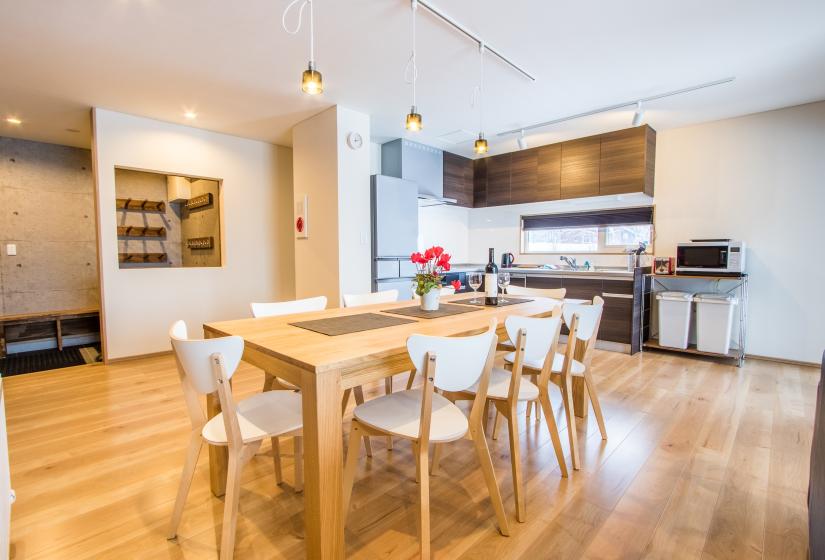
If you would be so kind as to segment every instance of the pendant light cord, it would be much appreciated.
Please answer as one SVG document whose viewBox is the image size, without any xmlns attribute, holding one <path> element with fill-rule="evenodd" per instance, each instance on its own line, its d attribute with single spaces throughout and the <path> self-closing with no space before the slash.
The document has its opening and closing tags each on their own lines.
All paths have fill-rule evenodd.
<svg viewBox="0 0 825 560">
<path fill-rule="evenodd" d="M 472 108 L 478 105 L 479 113 L 479 133 L 483 132 L 483 95 L 484 73 L 484 56 L 485 48 L 484 43 L 479 43 L 479 52 L 480 60 L 479 64 L 480 70 L 480 79 L 479 84 L 474 87 L 471 94 L 470 105 Z"/>
<path fill-rule="evenodd" d="M 298 33 L 302 26 L 304 9 L 309 5 L 310 52 L 310 64 L 314 64 L 315 60 L 314 51 L 314 27 L 313 0 L 292 0 L 283 11 L 282 18 L 282 28 L 288 33 L 294 35 Z M 298 4 L 297 13 L 297 21 L 294 29 L 290 29 L 287 23 L 287 18 L 292 8 Z"/>
<path fill-rule="evenodd" d="M 418 4 L 417 0 L 411 0 L 412 22 L 412 51 L 404 70 L 404 78 L 405 82 L 412 85 L 412 105 L 416 106 L 416 84 L 418 73 L 416 58 L 416 15 Z"/>
</svg>

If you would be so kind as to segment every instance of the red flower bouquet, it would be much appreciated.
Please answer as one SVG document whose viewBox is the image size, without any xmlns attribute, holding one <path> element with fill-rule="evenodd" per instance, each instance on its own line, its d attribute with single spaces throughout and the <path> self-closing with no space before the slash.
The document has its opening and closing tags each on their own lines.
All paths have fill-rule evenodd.
<svg viewBox="0 0 825 560">
<path fill-rule="evenodd" d="M 410 258 L 411 262 L 415 264 L 417 269 L 415 291 L 418 296 L 422 296 L 434 289 L 440 289 L 442 285 L 443 274 L 450 270 L 450 261 L 451 257 L 441 246 L 433 246 L 423 253 L 417 252 L 413 253 Z M 454 287 L 458 284 L 457 290 L 461 286 L 457 281 L 452 283 Z"/>
</svg>

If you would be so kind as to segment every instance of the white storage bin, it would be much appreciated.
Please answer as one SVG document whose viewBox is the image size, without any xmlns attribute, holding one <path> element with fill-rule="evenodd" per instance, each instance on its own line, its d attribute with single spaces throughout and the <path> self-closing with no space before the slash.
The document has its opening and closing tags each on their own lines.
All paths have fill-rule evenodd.
<svg viewBox="0 0 825 560">
<path fill-rule="evenodd" d="M 701 351 L 725 354 L 729 353 L 733 319 L 733 311 L 739 300 L 729 294 L 708 293 L 706 294 L 697 294 L 694 299 L 696 303 L 697 349 Z"/>
<path fill-rule="evenodd" d="M 658 310 L 659 338 L 659 345 L 666 347 L 684 349 L 688 348 L 688 342 L 691 314 L 691 303 L 693 299 L 693 293 L 669 291 L 657 293 L 656 297 L 659 303 Z"/>
</svg>

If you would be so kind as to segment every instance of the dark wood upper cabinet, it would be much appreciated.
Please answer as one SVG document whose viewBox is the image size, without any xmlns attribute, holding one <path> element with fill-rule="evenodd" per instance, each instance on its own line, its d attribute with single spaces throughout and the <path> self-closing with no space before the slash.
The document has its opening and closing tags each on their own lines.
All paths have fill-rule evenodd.
<svg viewBox="0 0 825 560">
<path fill-rule="evenodd" d="M 473 207 L 481 207 L 640 192 L 653 196 L 656 132 L 647 125 L 475 160 L 473 164 Z M 448 161 L 445 153 L 445 196 L 466 200 L 454 194 L 448 195 Z"/>
<path fill-rule="evenodd" d="M 487 158 L 473 160 L 473 190 L 474 196 L 473 207 L 486 207 L 487 205 L 486 197 L 487 181 Z"/>
<path fill-rule="evenodd" d="M 557 200 L 561 198 L 560 188 L 561 180 L 561 143 L 537 147 L 538 153 L 537 184 L 537 195 L 534 201 L 546 201 Z"/>
<path fill-rule="evenodd" d="M 471 207 L 474 205 L 474 192 L 473 160 L 444 151 L 443 154 L 443 196 L 447 198 L 453 198 L 457 200 L 456 205 L 460 206 Z"/>
<path fill-rule="evenodd" d="M 575 140 L 563 142 L 561 146 L 561 163 L 560 196 L 563 199 L 579 198 L 599 195 L 600 152 L 601 136 L 594 136 Z"/>
<path fill-rule="evenodd" d="M 511 179 L 511 154 L 507 153 L 493 157 L 487 158 L 487 177 L 486 200 L 486 206 L 494 206 L 510 204 Z"/>
<path fill-rule="evenodd" d="M 644 126 L 608 133 L 601 136 L 601 163 L 599 181 L 599 194 L 606 195 L 642 192 L 653 196 L 653 174 L 655 154 L 655 131 L 645 124 Z"/>
<path fill-rule="evenodd" d="M 515 204 L 533 202 L 538 201 L 538 149 L 536 148 L 511 153 L 510 168 L 510 204 Z"/>
</svg>

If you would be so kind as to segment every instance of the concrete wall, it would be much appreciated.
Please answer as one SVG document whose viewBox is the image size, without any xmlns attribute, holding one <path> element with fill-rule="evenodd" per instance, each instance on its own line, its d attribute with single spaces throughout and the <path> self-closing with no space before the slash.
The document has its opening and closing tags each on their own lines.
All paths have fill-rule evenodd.
<svg viewBox="0 0 825 560">
<path fill-rule="evenodd" d="M 177 319 L 185 319 L 193 335 L 198 335 L 204 322 L 250 317 L 249 302 L 292 299 L 295 295 L 292 277 L 293 247 L 291 233 L 292 182 L 292 150 L 265 143 L 95 108 L 94 115 L 95 167 L 101 239 L 102 304 L 107 356 L 111 359 L 169 350 L 168 327 Z M 118 268 L 115 211 L 115 167 L 122 167 L 194 177 L 222 179 L 220 208 L 222 213 L 224 258 L 222 267 L 126 269 Z"/>
<path fill-rule="evenodd" d="M 0 137 L 0 314 L 12 314 L 98 306 L 99 302 L 94 195 L 91 155 L 89 150 Z M 17 256 L 7 256 L 5 246 L 10 243 L 17 246 Z"/>
</svg>

